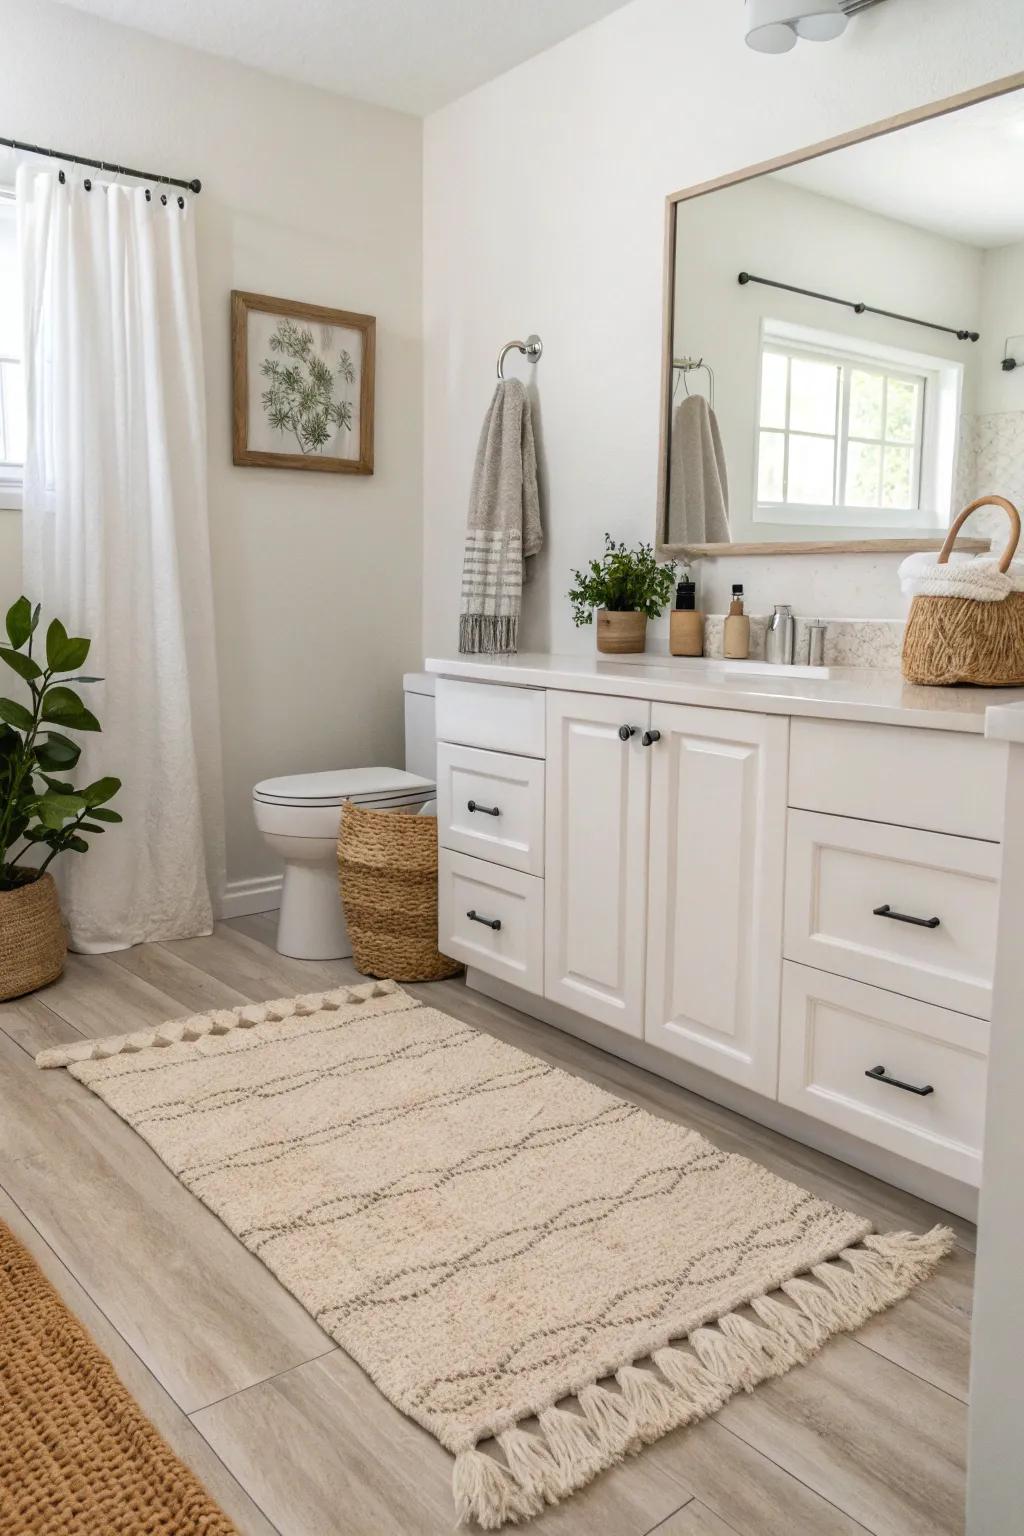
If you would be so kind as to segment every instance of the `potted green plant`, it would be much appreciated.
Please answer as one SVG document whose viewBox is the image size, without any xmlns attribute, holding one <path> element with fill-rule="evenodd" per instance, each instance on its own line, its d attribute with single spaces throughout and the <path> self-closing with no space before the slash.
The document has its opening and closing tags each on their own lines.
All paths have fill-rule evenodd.
<svg viewBox="0 0 1024 1536">
<path fill-rule="evenodd" d="M 648 619 L 656 618 L 671 600 L 675 573 L 675 563 L 658 565 L 651 544 L 639 543 L 635 549 L 628 549 L 624 542 L 617 543 L 606 532 L 603 558 L 591 560 L 585 572 L 573 572 L 574 584 L 568 595 L 573 607 L 574 622 L 578 627 L 590 624 L 597 613 L 597 648 L 599 652 L 613 654 L 639 653 L 645 650 Z"/>
<path fill-rule="evenodd" d="M 81 749 L 64 731 L 99 731 L 101 725 L 69 683 L 90 684 L 100 680 L 78 674 L 89 652 L 90 639 L 69 636 L 61 620 L 53 619 L 46 632 L 44 657 L 32 654 L 41 610 L 22 595 L 6 614 L 7 645 L 0 645 L 0 658 L 28 690 L 27 702 L 0 696 L 0 1000 L 21 995 L 54 980 L 63 971 L 66 943 L 57 891 L 48 867 L 59 854 L 88 852 L 88 835 L 103 834 L 106 825 L 123 819 L 107 805 L 120 788 L 120 779 L 106 776 L 78 790 L 63 777 L 77 765 Z"/>
</svg>

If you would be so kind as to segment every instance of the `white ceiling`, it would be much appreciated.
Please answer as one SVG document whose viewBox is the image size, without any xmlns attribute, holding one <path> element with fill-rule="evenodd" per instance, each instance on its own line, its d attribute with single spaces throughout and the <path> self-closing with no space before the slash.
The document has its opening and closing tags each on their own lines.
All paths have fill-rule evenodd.
<svg viewBox="0 0 1024 1536">
<path fill-rule="evenodd" d="M 151 34 L 302 82 L 410 113 L 423 115 L 462 95 L 614 11 L 629 0 L 172 0 L 67 0 L 73 7 Z"/>
<path fill-rule="evenodd" d="M 982 248 L 991 248 L 1024 240 L 1024 91 L 1016 91 L 889 135 L 847 148 L 777 174 L 784 180 L 837 199 Z"/>
</svg>

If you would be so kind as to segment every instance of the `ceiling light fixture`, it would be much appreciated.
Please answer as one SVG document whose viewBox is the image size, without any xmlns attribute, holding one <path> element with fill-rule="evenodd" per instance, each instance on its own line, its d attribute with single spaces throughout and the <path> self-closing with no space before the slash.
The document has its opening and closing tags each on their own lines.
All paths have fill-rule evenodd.
<svg viewBox="0 0 1024 1536">
<path fill-rule="evenodd" d="M 745 0 L 746 24 L 746 41 L 751 48 L 765 53 L 783 53 L 792 50 L 800 38 L 812 41 L 828 41 L 840 36 L 847 26 L 850 15 L 880 2 L 880 0 Z"/>
</svg>

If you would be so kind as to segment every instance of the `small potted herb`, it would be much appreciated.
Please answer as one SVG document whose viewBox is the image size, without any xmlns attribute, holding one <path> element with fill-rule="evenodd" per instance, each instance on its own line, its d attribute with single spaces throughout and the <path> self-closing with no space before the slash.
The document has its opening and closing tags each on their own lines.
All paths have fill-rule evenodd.
<svg viewBox="0 0 1024 1536">
<path fill-rule="evenodd" d="M 63 777 L 75 767 L 82 749 L 64 731 L 99 731 L 101 725 L 69 683 L 88 684 L 100 679 L 78 675 L 90 648 L 90 639 L 70 636 L 60 620 L 54 619 L 46 630 L 44 653 L 37 658 L 33 652 L 40 611 L 22 595 L 5 616 L 8 645 L 0 644 L 0 659 L 27 688 L 27 702 L 0 696 L 0 999 L 22 995 L 56 979 L 63 969 L 66 945 L 58 894 L 48 867 L 59 854 L 88 852 L 87 835 L 98 835 L 122 817 L 106 805 L 121 787 L 118 778 L 104 777 L 78 790 Z M 42 859 L 25 857 L 46 850 Z"/>
<path fill-rule="evenodd" d="M 648 619 L 656 618 L 671 600 L 676 567 L 674 563 L 658 565 L 652 545 L 641 543 L 631 550 L 622 542 L 617 543 L 606 532 L 604 557 L 591 560 L 586 572 L 574 571 L 574 585 L 568 595 L 573 607 L 574 622 L 578 627 L 590 624 L 597 612 L 597 650 L 607 654 L 641 653 L 645 650 Z"/>
</svg>

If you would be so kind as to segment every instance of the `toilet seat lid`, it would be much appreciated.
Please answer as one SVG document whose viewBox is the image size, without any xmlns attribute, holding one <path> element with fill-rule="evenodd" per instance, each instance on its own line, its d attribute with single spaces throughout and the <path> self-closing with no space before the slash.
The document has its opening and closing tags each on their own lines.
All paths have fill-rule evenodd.
<svg viewBox="0 0 1024 1536">
<path fill-rule="evenodd" d="M 433 797 L 435 784 L 417 775 L 388 767 L 366 767 L 283 776 L 260 782 L 253 789 L 253 799 L 272 804 L 300 806 L 324 806 L 339 805 L 346 801 L 361 804 L 371 804 L 383 799 Z"/>
</svg>

